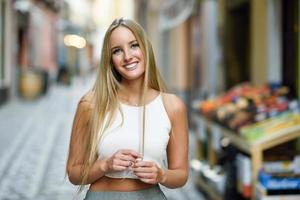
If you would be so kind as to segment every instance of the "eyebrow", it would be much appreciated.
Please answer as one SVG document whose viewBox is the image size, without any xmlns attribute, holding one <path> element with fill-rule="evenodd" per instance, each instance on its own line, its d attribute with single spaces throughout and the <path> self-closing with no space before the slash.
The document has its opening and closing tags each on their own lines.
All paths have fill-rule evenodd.
<svg viewBox="0 0 300 200">
<path fill-rule="evenodd" d="M 111 48 L 111 50 L 121 47 L 119 46 L 115 46 Z M 137 40 L 133 40 L 128 43 L 131 44 L 135 42 L 137 42 Z"/>
</svg>

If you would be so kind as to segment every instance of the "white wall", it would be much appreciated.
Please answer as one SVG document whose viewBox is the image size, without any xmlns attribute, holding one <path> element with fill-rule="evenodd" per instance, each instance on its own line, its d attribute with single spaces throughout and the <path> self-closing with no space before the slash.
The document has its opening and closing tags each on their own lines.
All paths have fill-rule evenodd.
<svg viewBox="0 0 300 200">
<path fill-rule="evenodd" d="M 268 40 L 267 49 L 268 49 L 267 68 L 267 72 L 268 76 L 267 78 L 269 82 L 281 82 L 282 59 L 282 45 L 281 23 L 282 25 L 281 18 L 281 0 L 268 0 L 267 12 L 268 22 L 267 36 Z"/>
<path fill-rule="evenodd" d="M 220 50 L 220 46 L 217 27 L 218 27 L 218 12 L 217 1 L 211 0 L 207 0 L 202 2 L 201 9 L 201 66 L 202 76 L 201 74 L 202 82 L 201 80 L 202 85 L 201 88 L 202 92 L 208 92 L 209 95 L 216 95 L 217 91 L 219 72 L 222 71 L 219 67 L 221 57 Z"/>
</svg>

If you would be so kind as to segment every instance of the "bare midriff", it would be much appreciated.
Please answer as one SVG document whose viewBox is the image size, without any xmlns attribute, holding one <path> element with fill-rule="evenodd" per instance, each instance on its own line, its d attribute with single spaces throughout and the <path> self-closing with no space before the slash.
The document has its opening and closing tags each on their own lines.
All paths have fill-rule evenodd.
<svg viewBox="0 0 300 200">
<path fill-rule="evenodd" d="M 90 189 L 92 191 L 135 191 L 150 188 L 156 186 L 154 185 L 145 183 L 137 179 L 119 178 L 111 178 L 104 176 L 103 177 L 99 179 L 95 182 L 91 184 Z"/>
</svg>

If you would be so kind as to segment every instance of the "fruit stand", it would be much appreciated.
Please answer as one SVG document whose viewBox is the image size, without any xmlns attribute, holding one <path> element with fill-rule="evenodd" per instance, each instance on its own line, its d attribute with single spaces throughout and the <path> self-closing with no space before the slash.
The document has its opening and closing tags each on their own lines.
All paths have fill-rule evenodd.
<svg viewBox="0 0 300 200">
<path fill-rule="evenodd" d="M 300 126 L 299 103 L 298 101 L 286 98 L 288 92 L 288 88 L 278 87 L 273 91 L 268 87 L 264 86 L 259 88 L 255 88 L 248 85 L 243 85 L 232 89 L 227 93 L 212 100 L 201 101 L 195 104 L 195 108 L 192 117 L 193 121 L 196 126 L 196 132 L 198 136 L 197 148 L 199 160 L 206 160 L 212 169 L 217 163 L 217 158 L 220 151 L 215 147 L 218 142 L 225 138 L 235 147 L 240 151 L 249 156 L 251 165 L 250 168 L 251 170 L 250 175 L 251 183 L 250 190 L 246 189 L 240 191 L 246 199 L 255 199 L 256 195 L 256 186 L 260 170 L 263 168 L 265 159 L 264 154 L 265 151 L 290 141 L 300 138 Z M 197 185 L 209 195 L 211 199 L 223 199 L 222 194 L 205 182 L 203 178 L 199 177 Z M 206 151 L 206 158 L 201 151 Z M 203 145 L 203 140 L 206 140 L 206 145 Z"/>
</svg>

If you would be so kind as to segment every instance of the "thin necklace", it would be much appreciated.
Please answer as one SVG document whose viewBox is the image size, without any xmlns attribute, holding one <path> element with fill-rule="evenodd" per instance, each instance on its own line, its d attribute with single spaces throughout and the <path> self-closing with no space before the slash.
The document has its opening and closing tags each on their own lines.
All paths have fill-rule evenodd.
<svg viewBox="0 0 300 200">
<path fill-rule="evenodd" d="M 122 98 L 119 97 L 119 98 L 121 101 L 122 103 L 122 101 L 129 105 L 134 106 L 138 106 L 141 104 L 139 103 L 134 103 L 129 101 L 129 100 Z"/>
</svg>

